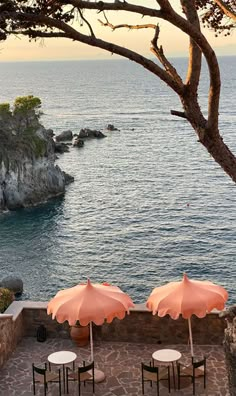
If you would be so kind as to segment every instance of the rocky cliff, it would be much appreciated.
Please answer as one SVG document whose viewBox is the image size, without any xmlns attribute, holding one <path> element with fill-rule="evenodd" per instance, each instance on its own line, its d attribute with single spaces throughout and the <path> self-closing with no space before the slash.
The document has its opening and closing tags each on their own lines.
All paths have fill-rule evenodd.
<svg viewBox="0 0 236 396">
<path fill-rule="evenodd" d="M 12 210 L 19 208 L 38 204 L 47 200 L 50 198 L 64 193 L 66 184 L 67 176 L 59 167 L 55 165 L 55 144 L 50 133 L 39 123 L 39 117 L 35 112 L 31 110 L 27 112 L 27 116 L 22 112 L 10 112 L 8 108 L 0 107 L 0 211 L 9 209 Z"/>
</svg>

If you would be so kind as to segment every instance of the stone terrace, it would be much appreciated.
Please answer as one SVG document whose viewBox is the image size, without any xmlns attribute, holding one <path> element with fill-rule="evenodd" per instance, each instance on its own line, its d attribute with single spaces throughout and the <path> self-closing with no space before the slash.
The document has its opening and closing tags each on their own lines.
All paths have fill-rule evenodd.
<svg viewBox="0 0 236 396">
<path fill-rule="evenodd" d="M 95 394 L 98 396 L 142 396 L 141 383 L 141 372 L 140 365 L 141 361 L 145 362 L 149 362 L 154 351 L 161 347 L 156 344 L 133 343 L 123 342 L 115 342 L 95 341 L 94 354 L 95 366 L 104 372 L 106 376 L 105 381 L 95 385 Z M 88 361 L 90 352 L 89 347 L 78 347 L 74 345 L 70 339 L 52 338 L 43 343 L 38 343 L 35 337 L 23 337 L 15 350 L 2 369 L 0 369 L 0 395 L 11 396 L 28 396 L 33 394 L 32 381 L 32 362 L 37 363 L 47 362 L 47 357 L 50 353 L 61 350 L 68 350 L 73 351 L 78 355 L 76 363 L 81 364 L 83 360 Z M 204 391 L 202 380 L 197 379 L 196 395 L 201 396 L 205 395 L 210 396 L 229 396 L 227 381 L 227 376 L 224 358 L 224 352 L 222 346 L 209 345 L 197 346 L 195 344 L 194 349 L 196 356 L 207 355 L 207 387 Z M 184 378 L 183 387 L 179 392 L 172 388 L 171 395 L 188 396 L 192 395 L 192 384 Z M 162 345 L 161 348 L 171 348 L 179 350 L 183 355 L 182 360 L 186 362 L 189 358 L 189 347 L 186 345 Z M 49 384 L 48 396 L 59 395 L 57 384 Z M 150 396 L 156 395 L 155 383 L 152 389 L 147 382 L 145 385 L 145 395 Z M 81 392 L 82 396 L 92 395 L 92 388 L 89 383 L 85 388 L 82 384 Z M 76 383 L 70 382 L 70 387 L 69 391 L 71 396 L 78 395 Z M 160 386 L 160 396 L 164 396 L 168 395 L 168 390 L 162 383 Z M 36 395 L 43 395 L 43 388 L 39 384 L 36 389 Z"/>
</svg>

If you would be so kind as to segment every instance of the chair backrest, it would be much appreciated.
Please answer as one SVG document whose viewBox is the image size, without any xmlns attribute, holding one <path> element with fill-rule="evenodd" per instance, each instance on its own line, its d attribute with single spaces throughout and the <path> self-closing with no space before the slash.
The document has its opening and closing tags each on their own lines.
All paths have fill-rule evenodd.
<svg viewBox="0 0 236 396">
<path fill-rule="evenodd" d="M 94 362 L 89 363 L 91 364 L 85 365 L 85 362 L 84 365 L 82 367 L 78 367 L 78 369 L 79 373 L 83 373 L 88 371 L 91 370 L 92 370 L 93 373 L 94 367 Z"/>
<path fill-rule="evenodd" d="M 44 376 L 47 370 L 46 363 L 44 368 L 35 366 L 34 363 L 32 365 L 33 373 L 35 372 L 40 375 L 43 375 Z"/>
<path fill-rule="evenodd" d="M 194 369 L 198 368 L 202 366 L 204 366 L 204 370 L 206 366 L 206 357 L 202 358 L 204 359 L 198 361 L 194 361 L 194 358 L 192 358 L 192 364 Z"/>
<path fill-rule="evenodd" d="M 147 371 L 153 373 L 157 373 L 158 375 L 158 367 L 144 364 L 143 362 L 142 364 L 142 369 L 143 371 Z"/>
</svg>

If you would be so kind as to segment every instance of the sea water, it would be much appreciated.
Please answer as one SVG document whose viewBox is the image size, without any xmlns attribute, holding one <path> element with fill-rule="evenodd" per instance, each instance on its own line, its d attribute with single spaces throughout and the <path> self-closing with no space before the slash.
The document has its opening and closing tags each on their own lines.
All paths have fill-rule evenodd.
<svg viewBox="0 0 236 396">
<path fill-rule="evenodd" d="M 68 186 L 64 196 L 39 206 L 6 213 L 0 215 L 0 278 L 10 275 L 20 276 L 24 284 L 23 299 L 48 301 L 60 289 L 73 286 L 89 278 L 94 282 L 109 282 L 120 287 L 132 297 L 135 303 L 145 302 L 153 288 L 171 281 L 180 280 L 185 271 L 190 278 L 210 280 L 223 286 L 229 291 L 229 303 L 236 303 L 235 283 L 236 279 L 236 194 L 235 185 L 209 155 L 186 120 L 172 116 L 170 110 L 182 110 L 179 100 L 175 94 L 159 79 L 136 64 L 123 60 L 99 61 L 0 63 L 1 102 L 14 101 L 15 97 L 32 94 L 41 98 L 43 111 L 42 122 L 47 128 L 52 128 L 56 134 L 69 129 L 76 133 L 86 127 L 100 130 L 108 137 L 86 141 L 82 149 L 70 147 L 70 152 L 59 156 L 57 163 L 62 169 L 74 176 L 75 181 Z M 235 125 L 236 121 L 236 57 L 219 58 L 222 78 L 222 90 L 220 110 L 220 130 L 225 142 L 236 153 Z M 204 65 L 199 98 L 203 113 L 206 114 L 208 84 L 207 69 Z M 173 59 L 175 65 L 184 77 L 186 70 L 186 59 Z M 118 131 L 106 131 L 107 124 L 113 124 Z"/>
</svg>

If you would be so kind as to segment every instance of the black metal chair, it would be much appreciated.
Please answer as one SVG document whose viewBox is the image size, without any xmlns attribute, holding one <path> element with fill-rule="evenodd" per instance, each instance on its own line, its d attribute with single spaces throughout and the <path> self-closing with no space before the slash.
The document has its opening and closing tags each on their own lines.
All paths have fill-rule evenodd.
<svg viewBox="0 0 236 396">
<path fill-rule="evenodd" d="M 32 366 L 33 382 L 33 392 L 35 396 L 36 390 L 36 383 L 42 384 L 44 387 L 44 395 L 46 396 L 48 388 L 48 383 L 58 383 L 59 385 L 59 395 L 61 396 L 61 375 L 60 368 L 57 372 L 49 371 L 47 369 L 47 365 L 45 362 L 44 367 L 44 368 L 36 366 L 33 362 Z"/>
<path fill-rule="evenodd" d="M 156 366 L 152 366 L 151 364 L 147 365 L 143 363 L 141 363 L 142 383 L 142 392 L 144 395 L 144 383 L 146 382 L 150 382 L 151 387 L 152 386 L 152 382 L 156 382 L 157 392 L 157 396 L 159 396 L 159 385 L 160 381 L 168 381 L 168 389 L 170 394 L 170 367 L 168 366 L 162 366 L 164 367 Z"/>
<path fill-rule="evenodd" d="M 93 395 L 95 392 L 95 383 L 94 366 L 94 362 L 88 363 L 90 364 L 85 364 L 85 362 L 83 362 L 83 366 L 79 367 L 73 371 L 72 372 L 68 366 L 66 369 L 66 377 L 67 393 L 69 393 L 69 381 L 78 381 L 78 390 L 79 396 L 81 395 L 81 383 L 83 382 L 85 387 L 87 382 L 92 384 Z"/>
<path fill-rule="evenodd" d="M 196 379 L 200 377 L 204 379 L 203 380 L 204 388 L 206 388 L 206 357 L 200 360 L 196 361 L 194 357 L 192 357 L 192 361 L 190 365 L 182 365 L 184 364 L 178 362 L 177 365 L 178 385 L 178 389 L 180 389 L 180 381 L 181 377 L 190 377 L 193 385 L 193 395 L 195 395 L 195 393 Z"/>
</svg>

